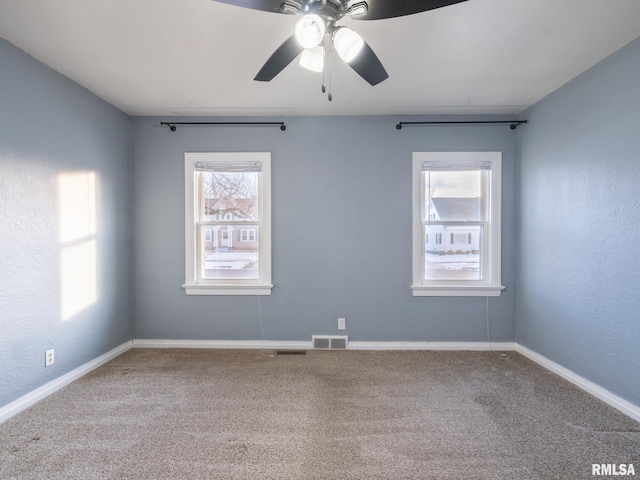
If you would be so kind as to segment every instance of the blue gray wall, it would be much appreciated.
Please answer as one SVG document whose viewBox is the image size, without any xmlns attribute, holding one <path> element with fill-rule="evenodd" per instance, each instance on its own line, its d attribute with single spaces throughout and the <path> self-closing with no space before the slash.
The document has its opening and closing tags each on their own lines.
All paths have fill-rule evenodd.
<svg viewBox="0 0 640 480">
<path fill-rule="evenodd" d="M 130 244 L 129 207 L 129 120 L 127 116 L 71 81 L 0 39 L 0 407 L 131 339 L 132 325 L 130 307 L 128 259 Z M 66 320 L 62 319 L 62 250 L 75 244 L 61 244 L 59 182 L 60 176 L 92 173 L 97 180 L 95 217 L 98 225 L 94 237 L 97 256 L 96 301 Z M 44 353 L 49 348 L 55 348 L 56 364 L 44 369 Z"/>
<path fill-rule="evenodd" d="M 159 125 L 162 118 L 134 118 L 132 127 L 134 232 L 135 339 L 261 340 L 258 323 L 261 319 L 267 340 L 310 340 L 312 334 L 337 334 L 337 317 L 347 317 L 346 333 L 352 341 L 487 341 L 486 319 L 489 314 L 490 341 L 513 341 L 515 307 L 516 133 L 505 126 L 406 127 L 396 131 L 397 117 L 286 117 L 287 131 L 265 127 L 211 127 L 179 128 L 175 133 Z M 503 152 L 503 283 L 507 288 L 500 298 L 417 298 L 411 296 L 411 177 L 412 151 L 453 151 L 495 150 Z M 184 282 L 184 152 L 194 151 L 272 151 L 273 292 L 269 297 L 186 296 L 181 286 Z"/>
<path fill-rule="evenodd" d="M 528 115 L 529 123 L 522 131 L 519 158 L 519 190 L 517 336 L 518 342 L 635 404 L 640 406 L 640 264 L 638 255 L 640 238 L 640 40 L 636 40 L 532 107 Z"/>
</svg>

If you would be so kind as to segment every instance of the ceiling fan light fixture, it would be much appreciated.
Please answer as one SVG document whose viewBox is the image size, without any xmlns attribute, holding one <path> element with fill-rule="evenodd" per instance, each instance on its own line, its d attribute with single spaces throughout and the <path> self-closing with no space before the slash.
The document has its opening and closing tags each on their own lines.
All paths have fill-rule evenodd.
<svg viewBox="0 0 640 480">
<path fill-rule="evenodd" d="M 326 29 L 324 20 L 318 14 L 309 14 L 300 18 L 296 24 L 294 32 L 295 33 L 295 37 L 302 47 L 306 49 L 312 48 L 320 45 L 324 37 Z"/>
<path fill-rule="evenodd" d="M 352 30 L 346 27 L 341 27 L 335 31 L 333 38 L 334 45 L 340 57 L 344 62 L 349 63 L 358 55 L 364 45 L 364 41 L 361 36 Z"/>
<path fill-rule="evenodd" d="M 303 51 L 299 61 L 299 64 L 303 67 L 311 71 L 317 72 L 319 73 L 323 71 L 324 63 L 324 56 L 325 54 L 323 46 L 317 46 L 312 48 L 308 48 Z"/>
</svg>

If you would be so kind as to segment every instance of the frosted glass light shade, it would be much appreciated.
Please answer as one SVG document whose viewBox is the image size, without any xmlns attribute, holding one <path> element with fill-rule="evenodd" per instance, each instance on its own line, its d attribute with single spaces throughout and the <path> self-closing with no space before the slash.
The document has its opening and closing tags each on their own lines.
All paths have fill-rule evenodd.
<svg viewBox="0 0 640 480">
<path fill-rule="evenodd" d="M 309 48 L 303 50 L 299 63 L 302 67 L 315 72 L 322 72 L 324 65 L 324 54 L 325 54 L 323 46 L 315 46 L 317 47 Z"/>
<path fill-rule="evenodd" d="M 358 54 L 361 50 L 364 44 L 362 37 L 352 30 L 343 26 L 335 32 L 333 40 L 334 41 L 334 45 L 341 59 L 347 63 L 351 62 Z"/>
<path fill-rule="evenodd" d="M 310 14 L 304 16 L 297 21 L 294 32 L 295 36 L 300 45 L 305 48 L 312 48 L 318 46 L 322 41 L 325 34 L 325 24 L 322 18 L 315 14 Z"/>
</svg>

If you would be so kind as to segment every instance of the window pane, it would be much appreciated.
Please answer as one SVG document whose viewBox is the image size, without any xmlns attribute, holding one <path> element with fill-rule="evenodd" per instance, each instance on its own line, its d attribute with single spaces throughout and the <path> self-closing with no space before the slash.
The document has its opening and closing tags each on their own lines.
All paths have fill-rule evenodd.
<svg viewBox="0 0 640 480">
<path fill-rule="evenodd" d="M 482 280 L 481 274 L 482 226 L 453 226 L 431 225 L 425 227 L 425 280 Z"/>
<path fill-rule="evenodd" d="M 200 172 L 203 176 L 204 204 L 204 214 L 203 221 L 223 220 L 240 221 L 258 221 L 258 172 Z"/>
<path fill-rule="evenodd" d="M 480 198 L 482 194 L 482 176 L 487 174 L 479 170 L 474 171 L 429 171 L 423 172 L 424 182 L 426 221 L 482 221 L 481 204 Z"/>
<path fill-rule="evenodd" d="M 259 279 L 258 225 L 220 225 L 218 226 L 207 226 L 205 231 L 210 230 L 211 236 L 203 235 L 203 243 L 204 266 L 202 275 L 204 279 Z"/>
</svg>

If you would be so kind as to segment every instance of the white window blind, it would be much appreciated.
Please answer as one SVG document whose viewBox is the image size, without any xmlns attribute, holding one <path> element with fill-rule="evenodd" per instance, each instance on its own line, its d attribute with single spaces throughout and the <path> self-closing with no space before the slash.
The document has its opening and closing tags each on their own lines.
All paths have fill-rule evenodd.
<svg viewBox="0 0 640 480">
<path fill-rule="evenodd" d="M 466 171 L 491 170 L 491 162 L 470 162 L 450 163 L 444 162 L 422 161 L 422 171 L 455 171 L 459 172 Z"/>
<path fill-rule="evenodd" d="M 262 161 L 252 162 L 237 162 L 211 161 L 205 162 L 196 162 L 194 166 L 195 171 L 230 173 L 257 172 L 262 171 Z"/>
</svg>

